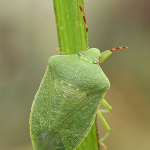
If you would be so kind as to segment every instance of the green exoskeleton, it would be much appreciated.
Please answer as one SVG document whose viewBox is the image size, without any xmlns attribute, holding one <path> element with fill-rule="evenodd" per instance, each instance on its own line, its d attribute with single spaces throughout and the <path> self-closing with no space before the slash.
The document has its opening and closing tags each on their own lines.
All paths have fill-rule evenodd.
<svg viewBox="0 0 150 150">
<path fill-rule="evenodd" d="M 108 112 L 112 110 L 112 107 L 103 99 L 106 93 L 110 86 L 109 80 L 103 72 L 100 66 L 100 62 L 101 63 L 110 56 L 113 50 L 121 49 L 126 47 L 120 47 L 105 51 L 102 54 L 97 48 L 91 48 L 85 51 L 81 51 L 79 55 L 75 54 L 69 55 L 58 55 L 50 57 L 46 71 L 32 105 L 31 113 L 30 118 L 30 134 L 34 150 L 75 150 L 82 142 L 88 134 L 95 120 L 97 113 L 105 127 L 107 131 L 106 135 L 101 139 L 100 138 L 100 143 L 107 137 L 110 131 L 110 128 L 101 113 L 104 112 Z M 102 103 L 108 110 L 98 110 Z"/>
<path fill-rule="evenodd" d="M 72 150 L 79 146 L 84 139 L 88 134 L 95 120 L 96 115 L 97 113 L 105 127 L 108 132 L 100 141 L 101 142 L 107 137 L 110 131 L 109 127 L 102 115 L 99 109 L 101 102 L 108 110 L 102 112 L 111 111 L 111 107 L 104 99 L 105 94 L 109 88 L 110 84 L 108 79 L 101 69 L 99 64 L 103 61 L 111 54 L 110 50 L 104 52 L 100 54 L 99 50 L 95 48 L 92 48 L 80 53 L 81 57 L 76 54 L 70 55 L 58 55 L 50 57 L 49 62 L 47 69 L 33 103 L 31 111 L 30 124 L 31 137 L 35 150 L 46 150 L 46 148 L 36 148 L 38 143 L 36 137 L 41 138 L 41 140 L 44 136 L 39 134 L 44 130 L 50 130 L 48 131 L 54 133 L 59 130 L 60 138 L 64 146 L 68 150 Z"/>
</svg>

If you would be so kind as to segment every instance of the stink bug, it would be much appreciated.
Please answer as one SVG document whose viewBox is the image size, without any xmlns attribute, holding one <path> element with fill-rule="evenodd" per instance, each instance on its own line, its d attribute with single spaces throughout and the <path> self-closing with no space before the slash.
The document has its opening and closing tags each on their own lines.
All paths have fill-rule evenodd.
<svg viewBox="0 0 150 150">
<path fill-rule="evenodd" d="M 30 134 L 32 141 L 33 146 L 35 150 L 74 150 L 81 144 L 84 139 L 88 134 L 95 120 L 97 113 L 105 127 L 107 131 L 106 135 L 100 139 L 100 144 L 109 134 L 110 128 L 101 113 L 104 112 L 108 112 L 112 110 L 112 107 L 103 99 L 106 93 L 110 86 L 109 80 L 108 79 L 100 67 L 100 63 L 101 63 L 111 55 L 113 51 L 119 49 L 126 48 L 128 47 L 119 47 L 109 50 L 105 51 L 101 53 L 97 48 L 91 48 L 87 50 L 79 52 L 79 55 L 75 54 L 69 55 L 58 55 L 50 57 L 46 71 L 32 105 L 30 119 Z M 98 110 L 102 103 L 108 110 Z M 84 14 L 80 5 L 79 6 L 82 13 L 85 24 L 86 25 L 86 20 Z M 86 32 L 88 32 L 87 25 L 86 27 Z"/>
</svg>

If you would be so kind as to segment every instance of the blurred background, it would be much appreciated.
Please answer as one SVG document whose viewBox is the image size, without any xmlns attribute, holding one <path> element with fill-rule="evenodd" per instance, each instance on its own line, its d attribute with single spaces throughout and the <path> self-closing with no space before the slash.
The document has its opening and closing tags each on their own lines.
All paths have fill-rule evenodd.
<svg viewBox="0 0 150 150">
<path fill-rule="evenodd" d="M 129 48 L 113 52 L 113 55 L 101 65 L 103 70 L 109 79 L 111 84 L 111 88 L 107 93 L 105 98 L 107 101 L 113 108 L 113 112 L 104 115 L 111 128 L 111 133 L 104 143 L 106 144 L 109 150 L 146 150 L 150 149 L 150 78 L 150 8 L 149 10 L 150 1 L 146 0 L 132 0 L 128 1 L 124 0 L 91 0 L 85 0 L 86 15 L 89 32 L 89 46 L 98 48 L 102 51 L 120 46 L 128 46 Z M 55 50 L 58 44 L 55 19 L 52 0 L 10 0 L 0 1 L 0 150 L 32 150 L 32 147 L 29 134 L 29 119 L 30 111 L 34 96 L 39 86 L 47 66 L 49 57 L 55 54 L 59 54 Z M 101 138 L 106 132 L 101 122 L 99 120 L 99 134 Z"/>
</svg>

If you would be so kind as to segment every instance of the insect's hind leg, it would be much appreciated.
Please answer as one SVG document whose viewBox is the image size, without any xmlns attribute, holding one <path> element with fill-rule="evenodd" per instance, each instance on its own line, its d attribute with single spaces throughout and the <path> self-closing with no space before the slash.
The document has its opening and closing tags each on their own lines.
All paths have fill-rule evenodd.
<svg viewBox="0 0 150 150">
<path fill-rule="evenodd" d="M 107 137 L 110 133 L 110 128 L 102 114 L 103 113 L 111 112 L 112 110 L 112 108 L 103 98 L 102 103 L 107 109 L 102 110 L 98 110 L 98 112 L 97 113 L 104 126 L 107 131 L 107 132 L 104 137 L 103 137 L 99 140 L 100 144 L 104 147 L 105 150 L 107 149 L 105 145 L 103 144 L 105 143 L 102 143 Z"/>
</svg>

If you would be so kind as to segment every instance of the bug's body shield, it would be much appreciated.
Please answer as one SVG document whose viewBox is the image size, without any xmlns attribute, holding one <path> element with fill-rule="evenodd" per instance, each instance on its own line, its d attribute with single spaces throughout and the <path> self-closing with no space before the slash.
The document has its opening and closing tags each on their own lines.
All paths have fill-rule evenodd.
<svg viewBox="0 0 150 150">
<path fill-rule="evenodd" d="M 36 95 L 32 108 L 31 112 L 31 116 L 32 120 L 37 120 L 35 124 L 39 123 L 39 125 L 34 125 L 33 121 L 30 128 L 34 130 L 30 133 L 37 134 L 41 132 L 49 126 L 51 134 L 58 133 L 58 129 L 60 134 L 59 139 L 68 150 L 72 150 L 79 146 L 84 139 L 88 134 L 93 124 L 95 119 L 96 113 L 100 105 L 102 99 L 103 99 L 106 92 L 109 88 L 110 84 L 107 78 L 101 69 L 99 65 L 90 63 L 81 59 L 80 59 L 78 55 L 74 54 L 75 55 L 63 55 L 53 56 L 49 59 L 49 63 L 47 71 L 43 79 L 40 87 Z M 38 97 L 39 93 L 42 93 L 42 95 L 47 95 L 48 100 L 44 97 Z M 47 85 L 47 89 L 43 89 L 41 85 Z M 37 108 L 41 106 L 42 107 L 39 112 Z M 40 99 L 39 102 L 35 99 Z M 40 113 L 45 113 L 41 116 Z M 42 123 L 44 119 L 46 122 Z"/>
</svg>

